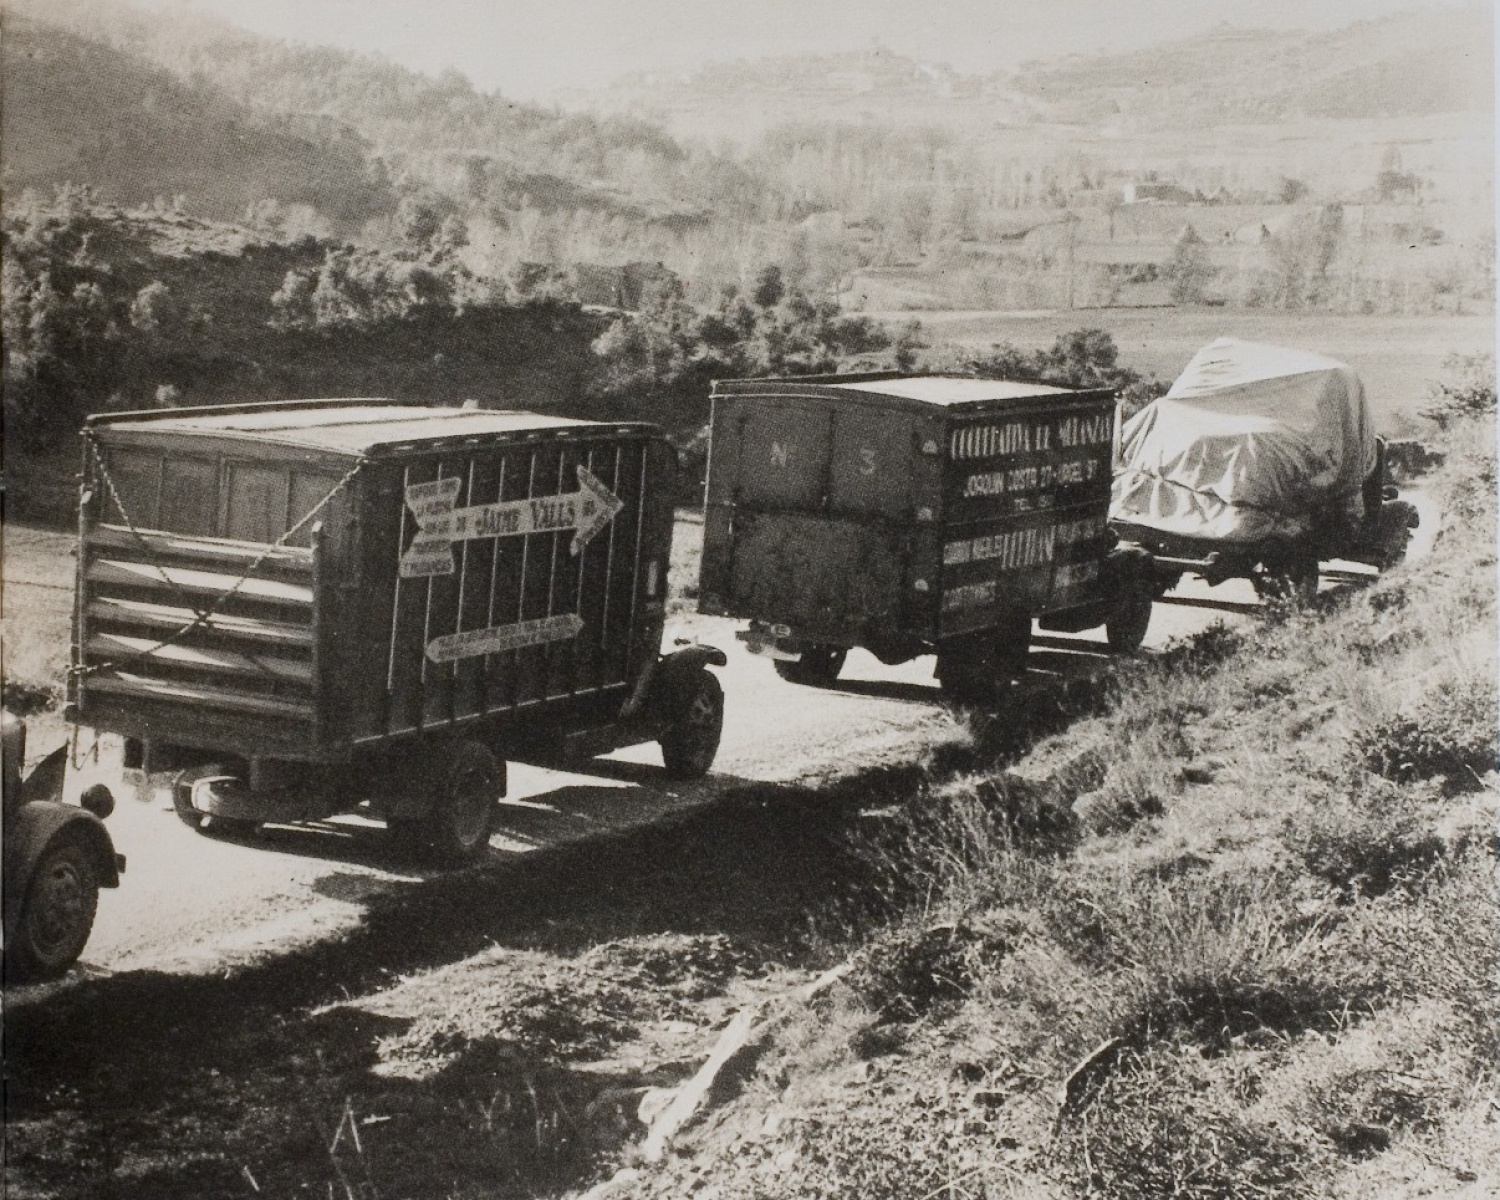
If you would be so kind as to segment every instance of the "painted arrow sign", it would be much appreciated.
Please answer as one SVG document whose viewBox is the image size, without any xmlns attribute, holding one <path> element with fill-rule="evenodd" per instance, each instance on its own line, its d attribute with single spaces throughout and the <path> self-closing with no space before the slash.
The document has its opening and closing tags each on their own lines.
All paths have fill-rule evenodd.
<svg viewBox="0 0 1500 1200">
<path fill-rule="evenodd" d="M 404 499 L 420 525 L 415 539 L 400 561 L 400 575 L 407 579 L 452 574 L 456 568 L 452 544 L 464 540 L 574 530 L 569 553 L 576 556 L 591 539 L 601 532 L 624 506 L 624 502 L 583 466 L 576 468 L 580 488 L 575 492 L 461 508 L 455 506 L 463 482 L 458 476 L 407 486 Z"/>
<path fill-rule="evenodd" d="M 431 641 L 426 648 L 427 658 L 436 663 L 454 662 L 466 658 L 492 654 L 574 638 L 585 627 L 582 618 L 576 614 L 562 614 L 550 617 L 441 636 Z"/>
</svg>

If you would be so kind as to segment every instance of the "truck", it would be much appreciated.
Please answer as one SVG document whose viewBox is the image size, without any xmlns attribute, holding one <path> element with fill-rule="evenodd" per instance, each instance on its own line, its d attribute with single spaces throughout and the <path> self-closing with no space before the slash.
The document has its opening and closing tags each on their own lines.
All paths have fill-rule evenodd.
<svg viewBox="0 0 1500 1200">
<path fill-rule="evenodd" d="M 69 746 L 65 744 L 44 757 L 23 777 L 28 732 L 24 721 L 7 710 L 0 712 L 0 765 L 4 765 L 0 797 L 3 801 L 3 900 L 4 975 L 6 984 L 51 980 L 63 974 L 78 958 L 91 934 L 101 888 L 117 888 L 126 865 L 103 822 L 115 808 L 113 795 L 105 784 L 95 783 L 83 790 L 76 804 L 64 802 Z"/>
<path fill-rule="evenodd" d="M 1115 532 L 1154 554 L 1162 592 L 1187 573 L 1199 576 L 1212 587 L 1232 578 L 1247 578 L 1263 598 L 1306 601 L 1317 592 L 1322 561 L 1337 559 L 1387 569 L 1402 561 L 1419 514 L 1388 479 L 1385 440 L 1376 435 L 1360 378 L 1348 365 L 1317 353 L 1224 337 L 1200 348 L 1165 396 L 1147 405 L 1124 426 L 1110 514 Z"/>
<path fill-rule="evenodd" d="M 984 697 L 1025 669 L 1034 619 L 1043 629 L 1077 631 L 1104 625 L 1110 645 L 1126 651 L 1140 646 L 1150 619 L 1154 580 L 1146 553 L 1118 543 L 1107 522 L 1112 462 L 1119 428 L 1113 391 L 953 376 L 882 372 L 715 382 L 698 608 L 704 613 L 749 620 L 740 636 L 752 651 L 771 658 L 784 679 L 822 685 L 836 680 L 850 648 L 862 646 L 888 665 L 935 652 L 935 672 L 944 690 L 958 698 Z"/>
<path fill-rule="evenodd" d="M 77 723 L 124 737 L 124 764 L 149 779 L 170 773 L 177 814 L 193 828 L 232 833 L 260 823 L 310 821 L 358 808 L 384 820 L 395 838 L 452 863 L 468 862 L 486 849 L 506 781 L 506 757 L 551 761 L 657 740 L 667 771 L 680 778 L 702 775 L 715 757 L 723 721 L 723 692 L 710 667 L 726 662 L 719 649 L 693 643 L 662 653 L 677 453 L 654 425 L 368 399 L 249 404 L 94 416 L 85 427 L 69 716 Z"/>
</svg>

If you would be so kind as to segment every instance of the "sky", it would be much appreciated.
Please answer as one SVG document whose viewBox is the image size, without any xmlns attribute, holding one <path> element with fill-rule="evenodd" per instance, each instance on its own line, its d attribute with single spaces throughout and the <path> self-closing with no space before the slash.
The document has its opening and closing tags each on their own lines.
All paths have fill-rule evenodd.
<svg viewBox="0 0 1500 1200">
<path fill-rule="evenodd" d="M 548 101 L 569 90 L 601 86 L 622 73 L 637 70 L 680 70 L 715 61 L 863 49 L 877 41 L 897 52 L 928 63 L 946 62 L 965 74 L 1010 69 L 1027 60 L 1133 49 L 1187 36 L 1225 22 L 1241 27 L 1331 29 L 1394 12 L 1458 4 L 1459 0 L 859 0 L 134 0 L 147 8 L 199 11 L 266 35 L 378 54 L 428 74 L 456 68 L 481 88 L 519 99 Z"/>
</svg>

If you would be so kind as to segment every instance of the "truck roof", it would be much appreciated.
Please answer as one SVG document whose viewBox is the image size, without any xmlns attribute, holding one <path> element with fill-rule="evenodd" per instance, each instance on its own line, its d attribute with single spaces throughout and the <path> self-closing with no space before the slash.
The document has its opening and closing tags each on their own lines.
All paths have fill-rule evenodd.
<svg viewBox="0 0 1500 1200">
<path fill-rule="evenodd" d="M 752 395 L 844 399 L 856 402 L 906 402 L 906 406 L 934 406 L 946 409 L 986 409 L 1048 398 L 1096 395 L 1109 389 L 1074 389 L 1027 381 L 991 380 L 938 374 L 914 375 L 887 372 L 881 373 L 714 381 L 716 395 Z"/>
<path fill-rule="evenodd" d="M 576 428 L 593 430 L 638 431 L 649 427 L 639 423 L 606 423 L 519 411 L 404 404 L 381 398 L 330 399 L 122 413 L 90 417 L 88 427 L 221 438 L 235 438 L 353 454 L 479 437 Z"/>
</svg>

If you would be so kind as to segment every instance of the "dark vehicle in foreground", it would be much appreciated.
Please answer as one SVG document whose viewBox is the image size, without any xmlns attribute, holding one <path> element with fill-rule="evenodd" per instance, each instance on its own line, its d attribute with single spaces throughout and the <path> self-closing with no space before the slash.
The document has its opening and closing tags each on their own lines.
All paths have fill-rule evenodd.
<svg viewBox="0 0 1500 1200">
<path fill-rule="evenodd" d="M 1387 481 L 1385 441 L 1375 435 L 1360 379 L 1346 364 L 1304 351 L 1221 338 L 1199 351 L 1165 397 L 1147 406 L 1125 425 L 1110 521 L 1120 535 L 1154 552 L 1164 591 L 1184 573 L 1197 574 L 1212 586 L 1235 577 L 1248 578 L 1261 595 L 1308 598 L 1317 591 L 1322 561 L 1342 559 L 1386 569 L 1401 561 L 1419 514 Z"/>
<path fill-rule="evenodd" d="M 74 721 L 126 737 L 126 765 L 152 773 L 177 770 L 176 811 L 191 826 L 230 832 L 258 823 L 314 820 L 359 807 L 383 818 L 397 836 L 457 863 L 484 851 L 505 785 L 505 759 L 591 755 L 658 740 L 668 771 L 684 777 L 706 773 L 718 748 L 723 694 L 708 666 L 724 664 L 723 651 L 699 644 L 661 654 L 676 453 L 656 427 L 634 423 L 603 424 L 532 414 L 345 399 L 95 416 L 86 428 L 71 704 Z"/>
<path fill-rule="evenodd" d="M 0 715 L 0 739 L 3 743 L 4 968 L 7 982 L 30 982 L 58 977 L 78 959 L 91 933 L 100 888 L 117 888 L 126 862 L 116 851 L 103 821 L 113 809 L 114 799 L 106 785 L 94 784 L 82 793 L 79 806 L 62 802 L 68 749 L 65 745 L 46 757 L 23 779 L 27 732 L 24 722 L 7 711 Z"/>
<path fill-rule="evenodd" d="M 937 676 L 945 690 L 960 696 L 981 695 L 1025 669 L 1033 618 L 1045 629 L 1076 631 L 1104 624 L 1113 647 L 1138 648 L 1150 620 L 1153 584 L 1148 554 L 1118 544 L 1106 521 L 1118 410 L 1113 392 L 943 376 L 875 374 L 726 381 L 715 383 L 699 611 L 750 620 L 744 639 L 752 650 L 772 657 L 783 677 L 810 684 L 834 681 L 850 647 L 863 647 L 888 664 L 935 652 Z"/>
</svg>

